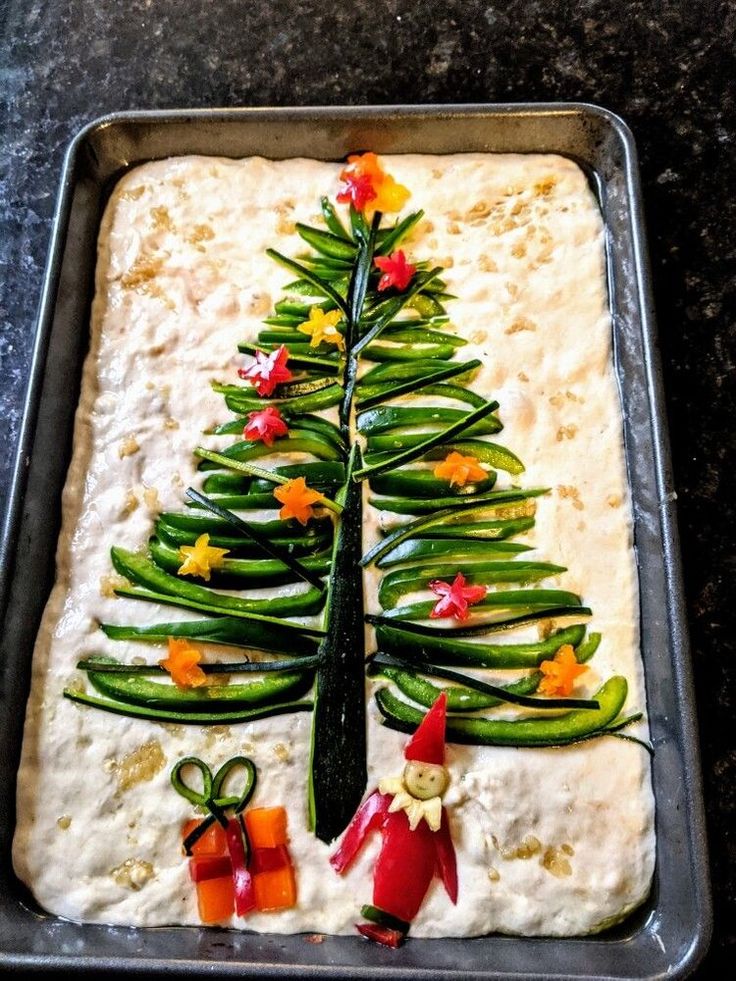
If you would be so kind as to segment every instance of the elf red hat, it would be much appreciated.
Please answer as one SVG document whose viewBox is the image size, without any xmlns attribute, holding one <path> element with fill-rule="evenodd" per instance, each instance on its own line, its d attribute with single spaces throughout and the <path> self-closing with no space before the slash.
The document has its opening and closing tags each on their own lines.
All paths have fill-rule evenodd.
<svg viewBox="0 0 736 981">
<path fill-rule="evenodd" d="M 407 760 L 442 765 L 444 761 L 447 695 L 443 692 L 436 700 L 405 747 L 404 755 Z"/>
</svg>

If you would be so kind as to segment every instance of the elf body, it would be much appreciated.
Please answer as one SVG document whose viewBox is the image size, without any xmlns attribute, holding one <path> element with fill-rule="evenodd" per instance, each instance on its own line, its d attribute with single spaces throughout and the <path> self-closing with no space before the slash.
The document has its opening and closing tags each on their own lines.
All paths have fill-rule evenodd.
<svg viewBox="0 0 736 981">
<path fill-rule="evenodd" d="M 348 828 L 340 845 L 330 861 L 338 873 L 343 873 L 353 861 L 370 831 L 380 830 L 384 839 L 374 870 L 373 906 L 363 906 L 362 913 L 369 922 L 357 925 L 358 932 L 386 946 L 397 947 L 406 936 L 435 874 L 441 879 L 452 903 L 457 901 L 457 882 L 456 859 L 450 832 L 447 812 L 440 802 L 449 785 L 449 775 L 444 765 L 446 697 L 443 692 L 431 708 L 405 748 L 406 765 L 401 776 L 381 781 L 378 788 L 361 805 Z"/>
</svg>

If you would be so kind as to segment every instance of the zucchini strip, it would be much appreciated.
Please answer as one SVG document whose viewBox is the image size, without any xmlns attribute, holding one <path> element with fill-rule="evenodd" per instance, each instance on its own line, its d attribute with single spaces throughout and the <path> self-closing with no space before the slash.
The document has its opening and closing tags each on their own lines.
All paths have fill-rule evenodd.
<svg viewBox="0 0 736 981">
<path fill-rule="evenodd" d="M 326 635 L 318 650 L 323 660 L 316 673 L 309 785 L 309 813 L 315 833 L 322 841 L 330 842 L 346 827 L 361 801 L 367 781 L 365 703 L 363 597 L 363 578 L 359 561 L 362 545 L 362 489 L 352 479 L 352 468 L 359 460 L 359 451 L 356 445 L 350 459 L 343 500 L 344 508 L 335 537 L 332 575 L 330 581 L 326 621 Z"/>
<path fill-rule="evenodd" d="M 355 349 L 359 331 L 359 326 L 372 267 L 376 235 L 380 221 L 380 212 L 375 212 L 369 232 L 364 232 L 365 221 L 354 226 L 359 244 L 358 256 L 350 281 L 348 292 L 348 314 L 345 335 L 346 354 L 343 381 L 344 394 L 339 407 L 340 430 L 344 435 L 346 444 L 350 444 L 350 420 L 353 409 L 353 399 L 358 373 L 358 354 Z"/>
</svg>

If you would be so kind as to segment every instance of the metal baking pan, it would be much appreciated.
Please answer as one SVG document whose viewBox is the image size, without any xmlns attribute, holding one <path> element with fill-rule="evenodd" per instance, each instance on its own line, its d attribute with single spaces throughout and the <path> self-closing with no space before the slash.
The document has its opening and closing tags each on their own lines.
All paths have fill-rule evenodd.
<svg viewBox="0 0 736 981">
<path fill-rule="evenodd" d="M 7 592 L 7 612 L 2 637 L 0 796 L 0 969 L 140 973 L 146 976 L 273 977 L 409 979 L 509 978 L 632 979 L 688 976 L 705 953 L 711 933 L 711 909 L 696 726 L 671 471 L 642 218 L 642 207 L 634 142 L 624 123 L 608 111 L 585 104 L 211 110 L 114 114 L 91 123 L 73 140 L 65 160 L 41 304 L 29 388 L 0 553 L 0 597 Z M 321 944 L 308 944 L 303 936 L 277 936 L 204 928 L 125 929 L 72 923 L 41 912 L 12 873 L 10 847 L 14 822 L 14 790 L 34 637 L 53 579 L 61 493 L 71 452 L 72 428 L 86 346 L 99 220 L 111 187 L 129 167 L 153 159 L 186 154 L 337 159 L 364 147 L 381 153 L 554 152 L 574 158 L 589 174 L 605 219 L 616 366 L 624 402 L 626 452 L 633 498 L 649 720 L 654 747 L 653 775 L 656 804 L 657 859 L 654 887 L 647 903 L 617 928 L 590 938 L 551 939 L 503 937 L 413 941 L 392 953 L 353 937 L 329 937 Z"/>
</svg>

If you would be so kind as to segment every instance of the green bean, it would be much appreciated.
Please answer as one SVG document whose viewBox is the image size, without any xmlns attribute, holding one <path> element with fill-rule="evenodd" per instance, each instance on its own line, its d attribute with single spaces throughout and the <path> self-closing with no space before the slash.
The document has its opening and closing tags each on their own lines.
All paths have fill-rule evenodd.
<svg viewBox="0 0 736 981">
<path fill-rule="evenodd" d="M 393 571 L 383 577 L 379 588 L 378 597 L 381 606 L 385 608 L 391 607 L 406 593 L 428 588 L 429 582 L 433 580 L 451 580 L 461 571 L 467 584 L 510 583 L 530 582 L 565 572 L 565 567 L 541 562 L 505 561 L 456 562 L 449 563 L 427 563 Z"/>
<path fill-rule="evenodd" d="M 501 746 L 557 746 L 570 744 L 595 733 L 604 734 L 608 725 L 614 722 L 624 705 L 628 688 L 626 680 L 623 676 L 612 676 L 593 696 L 600 706 L 597 710 L 578 709 L 550 718 L 538 717 L 509 720 L 449 717 L 446 727 L 446 738 L 448 742 Z M 405 732 L 413 732 L 423 719 L 425 713 L 413 708 L 397 698 L 387 689 L 380 689 L 376 694 L 376 701 L 387 725 Z"/>
<path fill-rule="evenodd" d="M 251 722 L 264 718 L 304 711 L 312 711 L 312 703 L 308 701 L 301 701 L 226 712 L 220 710 L 208 712 L 189 712 L 175 711 L 117 702 L 101 698 L 70 689 L 65 689 L 63 693 L 65 697 L 79 704 L 107 711 L 115 714 L 157 722 L 200 725 L 231 725 Z"/>
<path fill-rule="evenodd" d="M 546 639 L 534 642 L 504 644 L 468 641 L 451 637 L 439 630 L 432 634 L 419 634 L 406 629 L 405 623 L 383 624 L 376 626 L 376 641 L 379 649 L 415 663 L 419 668 L 426 662 L 450 666 L 482 667 L 495 669 L 520 668 L 536 668 L 543 660 L 551 658 L 565 643 L 577 647 L 584 639 L 586 631 L 585 625 L 579 624 L 555 632 Z"/>
</svg>

